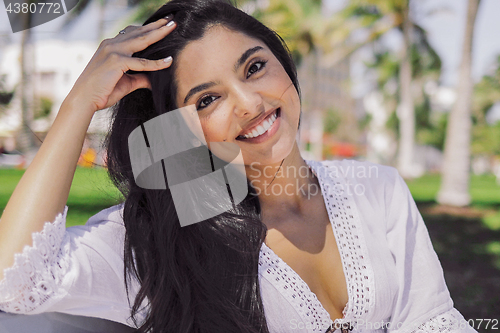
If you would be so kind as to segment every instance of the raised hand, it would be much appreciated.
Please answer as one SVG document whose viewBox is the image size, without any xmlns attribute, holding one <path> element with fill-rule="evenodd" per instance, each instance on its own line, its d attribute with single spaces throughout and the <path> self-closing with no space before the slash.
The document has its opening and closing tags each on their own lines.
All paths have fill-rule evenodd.
<svg viewBox="0 0 500 333">
<path fill-rule="evenodd" d="M 114 38 L 103 40 L 92 58 L 76 82 L 67 98 L 73 98 L 82 103 L 90 103 L 90 107 L 94 112 L 114 105 L 117 101 L 134 90 L 141 88 L 150 88 L 150 82 L 144 74 L 127 74 L 127 70 L 142 71 L 154 71 L 164 69 L 170 66 L 172 62 L 172 56 L 164 59 L 154 60 L 132 57 L 133 53 L 140 51 L 168 35 L 175 27 L 175 23 L 170 15 L 144 26 L 128 26 Z"/>
</svg>

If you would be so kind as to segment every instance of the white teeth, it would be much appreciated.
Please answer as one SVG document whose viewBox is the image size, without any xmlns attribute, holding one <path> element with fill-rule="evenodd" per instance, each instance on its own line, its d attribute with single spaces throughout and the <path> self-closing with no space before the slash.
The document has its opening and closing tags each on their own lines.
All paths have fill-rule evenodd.
<svg viewBox="0 0 500 333">
<path fill-rule="evenodd" d="M 261 135 L 267 131 L 272 125 L 277 118 L 277 116 L 275 112 L 273 115 L 266 120 L 262 122 L 262 124 L 258 126 L 250 133 L 244 135 L 245 138 L 253 138 Z"/>
<path fill-rule="evenodd" d="M 270 127 L 272 124 L 271 119 L 269 119 L 265 121 L 264 120 L 263 127 L 266 132 Z"/>
</svg>

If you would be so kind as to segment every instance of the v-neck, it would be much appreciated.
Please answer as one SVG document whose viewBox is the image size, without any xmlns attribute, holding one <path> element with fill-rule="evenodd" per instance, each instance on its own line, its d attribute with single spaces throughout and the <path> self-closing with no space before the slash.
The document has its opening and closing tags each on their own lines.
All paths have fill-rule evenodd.
<svg viewBox="0 0 500 333">
<path fill-rule="evenodd" d="M 284 261 L 270 248 L 263 242 L 259 259 L 259 272 L 275 285 L 303 319 L 309 319 L 312 327 L 312 332 L 320 332 L 324 333 L 326 329 L 333 324 L 343 324 L 366 315 L 373 304 L 373 289 L 374 285 L 373 274 L 367 255 L 359 220 L 349 197 L 339 189 L 344 184 L 340 179 L 336 179 L 328 170 L 328 166 L 323 162 L 305 161 L 318 179 L 340 256 L 348 293 L 348 301 L 342 312 L 344 318 L 333 321 L 330 315 L 304 280 Z"/>
</svg>

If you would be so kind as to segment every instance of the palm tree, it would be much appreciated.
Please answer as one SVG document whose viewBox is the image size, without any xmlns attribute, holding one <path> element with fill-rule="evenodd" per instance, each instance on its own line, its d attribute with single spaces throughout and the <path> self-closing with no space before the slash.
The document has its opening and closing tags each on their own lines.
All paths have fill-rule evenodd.
<svg viewBox="0 0 500 333">
<path fill-rule="evenodd" d="M 470 155 L 471 132 L 472 122 L 471 117 L 472 95 L 473 89 L 471 73 L 472 43 L 473 39 L 474 27 L 480 0 L 468 0 L 467 16 L 462 53 L 462 58 L 459 71 L 459 80 L 457 93 L 458 97 L 453 108 L 450 113 L 448 122 L 442 170 L 442 176 L 441 187 L 437 197 L 437 201 L 442 204 L 457 206 L 464 206 L 470 204 L 469 185 Z"/>
<path fill-rule="evenodd" d="M 401 32 L 403 37 L 399 58 L 399 75 L 398 79 L 399 93 L 399 100 L 397 110 L 397 114 L 399 121 L 399 144 L 397 165 L 401 175 L 406 178 L 415 177 L 414 167 L 415 125 L 415 115 L 414 104 L 411 90 L 412 76 L 411 48 L 412 44 L 411 37 L 413 33 L 414 25 L 410 17 L 410 0 L 352 0 L 336 19 L 336 22 L 330 30 L 335 32 L 335 26 L 347 26 L 352 31 L 364 29 L 368 33 L 365 39 L 340 48 L 334 44 L 329 46 L 331 50 L 339 49 L 342 51 L 334 51 L 332 61 L 353 52 L 362 46 L 375 41 L 394 28 L 398 28 Z M 345 36 L 344 43 L 349 40 L 349 34 Z"/>
<path fill-rule="evenodd" d="M 411 96 L 415 112 L 415 141 L 421 144 L 437 146 L 438 149 L 442 149 L 439 139 L 443 137 L 441 126 L 441 120 L 431 116 L 430 98 L 425 90 L 426 83 L 438 81 L 441 69 L 441 60 L 437 53 L 427 41 L 426 33 L 418 24 L 413 25 L 413 39 L 411 47 L 407 52 L 412 69 L 411 76 Z M 400 123 L 396 113 L 400 98 L 398 92 L 401 88 L 397 84 L 400 80 L 402 67 L 400 54 L 396 54 L 379 43 L 374 42 L 374 61 L 366 64 L 370 71 L 374 71 L 377 76 L 377 88 L 386 112 L 386 118 L 385 129 L 378 124 L 378 132 L 389 130 L 394 133 L 394 137 L 399 137 Z M 378 162 L 390 163 L 393 158 L 390 154 L 391 150 L 387 149 L 383 155 L 376 155 Z M 380 119 L 375 121 L 380 123 Z"/>
</svg>

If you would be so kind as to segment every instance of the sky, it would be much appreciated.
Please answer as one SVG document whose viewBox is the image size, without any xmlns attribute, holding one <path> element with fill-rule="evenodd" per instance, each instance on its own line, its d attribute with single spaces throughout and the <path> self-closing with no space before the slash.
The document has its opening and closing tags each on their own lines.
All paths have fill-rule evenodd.
<svg viewBox="0 0 500 333">
<path fill-rule="evenodd" d="M 441 84 L 448 86 L 454 86 L 458 78 L 457 69 L 460 63 L 460 59 L 466 15 L 467 0 L 412 0 L 415 10 L 414 17 L 427 31 L 431 43 L 442 59 L 443 67 L 441 79 Z M 476 23 L 473 50 L 473 77 L 476 82 L 491 69 L 500 51 L 500 0 L 482 0 L 480 6 Z M 77 21 L 72 29 L 68 29 L 61 37 L 66 40 L 96 40 L 98 11 L 95 2 L 81 20 Z M 107 13 L 106 22 L 109 37 L 113 37 L 120 27 L 128 25 L 123 22 L 127 16 L 126 9 L 118 4 L 119 0 L 110 0 L 117 3 L 114 10 Z M 11 41 L 19 41 L 21 33 L 12 33 L 5 8 L 0 3 L 0 47 Z M 56 33 L 64 20 L 64 15 L 50 22 L 32 29 L 35 39 L 47 39 L 62 35 Z M 324 0 L 326 9 L 339 9 L 346 0 Z M 390 33 L 386 39 L 388 43 L 393 43 L 397 48 L 398 42 L 398 35 Z"/>
</svg>

